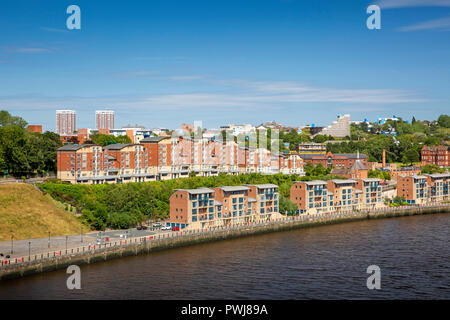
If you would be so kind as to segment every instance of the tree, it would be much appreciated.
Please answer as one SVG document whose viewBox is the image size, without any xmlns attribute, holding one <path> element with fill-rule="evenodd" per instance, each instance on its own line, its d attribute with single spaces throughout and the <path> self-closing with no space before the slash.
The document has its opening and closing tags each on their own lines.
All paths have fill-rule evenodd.
<svg viewBox="0 0 450 320">
<path fill-rule="evenodd" d="M 415 162 L 418 162 L 419 160 L 419 155 L 417 151 L 413 149 L 408 149 L 404 154 L 403 159 L 402 157 L 402 162 L 406 164 L 406 163 L 410 163 L 411 165 Z"/>
<path fill-rule="evenodd" d="M 441 173 L 445 172 L 445 169 L 441 168 L 438 166 L 434 164 L 428 164 L 424 166 L 421 171 L 422 174 L 426 174 Z"/>
<path fill-rule="evenodd" d="M 446 115 L 440 115 L 437 121 L 440 127 L 449 128 L 450 128 L 450 116 Z"/>
<path fill-rule="evenodd" d="M 120 143 L 125 144 L 132 143 L 131 139 L 126 135 L 119 136 L 115 136 L 102 134 L 95 133 L 90 136 L 90 140 L 96 144 L 103 146 L 108 146 L 106 145 Z"/>
<path fill-rule="evenodd" d="M 14 126 L 18 126 L 19 127 L 24 128 L 27 126 L 27 122 L 23 119 L 21 117 L 13 116 L 7 111 L 1 109 L 0 114 L 0 127 Z"/>
<path fill-rule="evenodd" d="M 292 212 L 296 212 L 298 209 L 297 204 L 289 199 L 280 194 L 279 209 L 280 212 L 287 212 L 285 213 Z"/>
</svg>

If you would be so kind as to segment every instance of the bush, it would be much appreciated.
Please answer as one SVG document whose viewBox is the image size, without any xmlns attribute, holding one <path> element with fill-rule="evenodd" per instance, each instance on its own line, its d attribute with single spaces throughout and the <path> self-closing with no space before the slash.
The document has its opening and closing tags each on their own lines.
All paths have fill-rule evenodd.
<svg viewBox="0 0 450 320">
<path fill-rule="evenodd" d="M 285 175 L 281 174 L 273 175 L 250 174 L 233 176 L 222 174 L 216 177 L 194 177 L 170 180 L 141 183 L 91 185 L 77 185 L 57 183 L 40 183 L 40 188 L 57 200 L 78 208 L 83 222 L 97 230 L 102 230 L 110 225 L 114 228 L 127 228 L 138 224 L 151 218 L 162 220 L 169 218 L 169 200 L 175 189 L 193 189 L 201 187 L 207 187 L 211 188 L 219 186 L 229 185 L 233 186 L 247 184 L 257 184 L 272 183 L 278 185 L 280 194 L 279 205 L 279 211 L 297 211 L 297 205 L 289 200 L 290 189 L 294 181 L 319 179 L 326 180 L 334 177 L 330 175 L 302 177 L 295 175 Z"/>
</svg>

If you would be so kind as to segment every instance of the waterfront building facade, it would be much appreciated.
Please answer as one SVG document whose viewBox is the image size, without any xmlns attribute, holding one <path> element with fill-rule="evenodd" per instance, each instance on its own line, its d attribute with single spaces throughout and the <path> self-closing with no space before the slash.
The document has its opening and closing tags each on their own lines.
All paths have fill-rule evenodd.
<svg viewBox="0 0 450 320">
<path fill-rule="evenodd" d="M 397 195 L 404 198 L 408 204 L 424 204 L 430 201 L 429 195 L 428 191 L 429 191 L 427 180 L 428 180 L 427 176 L 423 175 L 415 175 L 413 176 L 399 177 L 397 183 Z"/>
<path fill-rule="evenodd" d="M 438 173 L 434 174 L 423 174 L 423 176 L 427 177 L 427 182 L 429 189 L 429 194 L 428 192 L 429 197 L 432 202 L 437 202 L 446 201 L 450 200 L 449 190 L 450 178 L 450 173 Z"/>
<path fill-rule="evenodd" d="M 209 228 L 219 226 L 227 226 L 237 224 L 248 223 L 256 221 L 265 221 L 279 217 L 278 206 L 278 186 L 270 184 L 264 185 L 226 186 L 214 188 L 184 189 L 175 190 L 170 199 L 170 217 L 167 223 L 168 226 L 183 229 L 188 227 L 195 228 Z"/>
<path fill-rule="evenodd" d="M 290 190 L 290 200 L 297 204 L 298 210 L 300 214 L 310 214 L 329 213 L 353 210 L 368 209 L 378 208 L 384 206 L 382 198 L 381 181 L 380 179 L 333 179 L 335 180 L 323 181 L 319 180 L 294 182 Z"/>
<path fill-rule="evenodd" d="M 360 197 L 361 193 L 356 187 L 358 181 L 351 179 L 334 179 L 327 181 L 328 187 L 329 195 L 333 197 L 333 201 L 330 210 L 335 212 L 348 211 L 356 210 L 360 208 Z"/>
<path fill-rule="evenodd" d="M 363 179 L 356 179 L 357 182 L 356 189 L 357 187 L 356 194 L 360 203 L 360 207 L 366 209 L 373 209 L 378 208 L 384 206 L 384 202 L 382 198 L 382 194 L 381 179 L 373 178 L 365 178 Z"/>
<path fill-rule="evenodd" d="M 328 184 L 326 181 L 316 180 L 314 181 L 306 181 L 294 182 L 294 183 L 290 190 L 290 200 L 296 203 L 300 214 L 307 213 L 322 213 L 330 211 L 330 206 L 333 206 L 333 195 L 328 192 Z"/>
</svg>

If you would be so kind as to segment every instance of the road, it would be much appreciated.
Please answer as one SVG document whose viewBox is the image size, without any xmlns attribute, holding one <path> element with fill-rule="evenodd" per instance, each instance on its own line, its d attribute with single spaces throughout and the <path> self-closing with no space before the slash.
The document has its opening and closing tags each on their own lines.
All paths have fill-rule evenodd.
<svg viewBox="0 0 450 320">
<path fill-rule="evenodd" d="M 12 258 L 28 256 L 30 250 L 31 255 L 45 253 L 57 250 L 64 250 L 66 247 L 66 236 L 55 237 L 45 238 L 26 240 L 21 240 L 7 241 L 0 242 L 0 251 L 4 256 L 8 254 Z M 87 245 L 90 243 L 93 245 L 97 244 L 97 240 L 101 238 L 101 244 L 107 243 L 106 239 L 108 238 L 109 242 L 116 241 L 127 238 L 148 236 L 163 233 L 166 231 L 156 230 L 138 230 L 134 227 L 133 229 L 121 230 L 114 230 L 102 232 L 90 232 L 90 233 L 67 236 L 67 249 L 69 249 Z M 11 255 L 11 246 L 13 251 Z"/>
</svg>

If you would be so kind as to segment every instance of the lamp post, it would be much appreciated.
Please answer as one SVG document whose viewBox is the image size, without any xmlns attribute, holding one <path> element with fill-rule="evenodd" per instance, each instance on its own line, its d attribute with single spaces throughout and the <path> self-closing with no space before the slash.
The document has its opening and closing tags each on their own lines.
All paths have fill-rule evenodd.
<svg viewBox="0 0 450 320">
<path fill-rule="evenodd" d="M 81 242 L 83 242 L 83 235 L 82 230 L 82 226 L 80 226 L 80 232 Z"/>
<path fill-rule="evenodd" d="M 48 248 L 50 248 L 50 230 L 48 233 Z"/>
<path fill-rule="evenodd" d="M 11 254 L 13 254 L 13 240 L 14 236 L 12 234 L 11 236 Z"/>
<path fill-rule="evenodd" d="M 67 248 L 68 236 L 66 236 L 66 254 L 67 252 Z"/>
<path fill-rule="evenodd" d="M 30 261 L 31 251 L 31 242 L 30 241 L 28 242 L 29 248 L 29 259 Z"/>
</svg>

